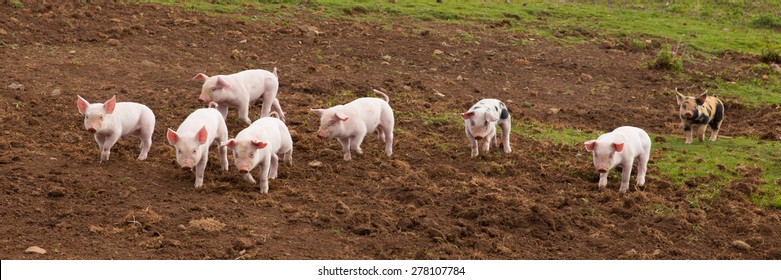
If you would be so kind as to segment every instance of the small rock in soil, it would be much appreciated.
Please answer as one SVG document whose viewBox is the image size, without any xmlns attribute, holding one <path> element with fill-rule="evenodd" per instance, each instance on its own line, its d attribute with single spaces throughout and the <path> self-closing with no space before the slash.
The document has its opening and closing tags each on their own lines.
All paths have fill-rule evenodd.
<svg viewBox="0 0 781 280">
<path fill-rule="evenodd" d="M 64 187 L 58 186 L 51 186 L 47 194 L 50 197 L 63 197 L 65 194 L 66 190 Z"/>
<path fill-rule="evenodd" d="M 46 250 L 37 246 L 33 246 L 29 247 L 23 252 L 28 253 L 33 253 L 42 254 L 46 254 L 47 252 Z"/>
<path fill-rule="evenodd" d="M 752 249 L 752 248 L 749 244 L 744 241 L 740 240 L 736 240 L 732 242 L 732 246 L 736 248 L 744 251 L 748 251 Z"/>
<path fill-rule="evenodd" d="M 781 73 L 781 66 L 778 64 L 771 64 L 770 67 L 774 72 L 778 72 Z"/>
<path fill-rule="evenodd" d="M 311 161 L 307 164 L 311 167 L 318 167 L 322 166 L 322 162 L 316 161 L 318 160 L 314 160 L 312 161 Z"/>
<path fill-rule="evenodd" d="M 179 241 L 174 239 L 163 239 L 161 243 L 161 247 L 182 247 L 182 242 Z"/>
<path fill-rule="evenodd" d="M 250 249 L 254 247 L 255 246 L 255 242 L 247 238 L 239 237 L 233 243 L 233 249 L 239 251 Z"/>
<path fill-rule="evenodd" d="M 25 87 L 22 84 L 14 82 L 7 86 L 8 89 L 15 90 L 24 90 Z"/>
<path fill-rule="evenodd" d="M 350 209 L 343 201 L 339 200 L 338 199 L 336 207 L 336 211 L 338 214 L 342 214 L 346 213 L 350 211 Z"/>
<path fill-rule="evenodd" d="M 62 90 L 60 88 L 56 88 L 51 92 L 51 96 L 58 96 L 62 94 Z"/>
</svg>

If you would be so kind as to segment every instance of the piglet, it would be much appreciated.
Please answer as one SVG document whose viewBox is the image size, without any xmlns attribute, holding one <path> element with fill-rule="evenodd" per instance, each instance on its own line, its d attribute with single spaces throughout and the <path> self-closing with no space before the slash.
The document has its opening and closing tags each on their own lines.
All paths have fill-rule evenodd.
<svg viewBox="0 0 781 280">
<path fill-rule="evenodd" d="M 285 118 L 277 97 L 279 85 L 276 68 L 274 68 L 273 73 L 268 71 L 259 69 L 253 70 L 248 70 L 233 74 L 227 75 L 219 75 L 210 77 L 202 73 L 197 74 L 192 80 L 203 81 L 201 93 L 197 100 L 200 102 L 208 104 L 213 101 L 219 105 L 217 108 L 226 120 L 229 106 L 237 107 L 239 118 L 246 123 L 250 125 L 251 121 L 248 115 L 250 104 L 262 98 L 261 117 L 267 117 L 272 109 L 277 112 L 283 122 Z"/>
<path fill-rule="evenodd" d="M 584 142 L 585 147 L 587 151 L 592 152 L 594 166 L 600 174 L 600 177 L 598 185 L 600 189 L 605 188 L 607 184 L 607 178 L 609 170 L 620 165 L 622 166 L 622 172 L 621 183 L 619 191 L 625 193 L 628 188 L 633 163 L 637 160 L 637 166 L 636 187 L 644 186 L 646 172 L 651 150 L 651 139 L 645 131 L 639 128 L 628 126 L 624 126 L 618 128 L 611 132 L 599 136 L 598 139 Z"/>
<path fill-rule="evenodd" d="M 79 112 L 85 116 L 84 124 L 87 131 L 94 134 L 94 139 L 98 144 L 101 151 L 100 163 L 105 163 L 109 158 L 111 149 L 121 136 L 123 138 L 131 136 L 139 137 L 141 140 L 141 151 L 137 159 L 140 160 L 145 160 L 152 143 L 152 136 L 156 120 L 152 110 L 146 106 L 138 103 L 130 102 L 116 102 L 116 96 L 114 96 L 106 102 L 102 104 L 91 104 L 82 97 L 78 96 L 77 105 Z"/>
<path fill-rule="evenodd" d="M 495 99 L 483 99 L 476 103 L 466 112 L 461 114 L 464 121 L 466 136 L 470 142 L 471 150 L 471 157 L 475 157 L 479 155 L 478 148 L 478 141 L 485 139 L 481 148 L 484 154 L 488 154 L 491 142 L 495 145 L 501 143 L 505 153 L 511 153 L 510 141 L 511 121 L 511 116 L 506 106 L 502 101 Z M 501 142 L 497 142 L 496 126 L 498 125 L 502 130 L 502 135 Z"/>
<path fill-rule="evenodd" d="M 385 144 L 385 152 L 388 157 L 392 155 L 394 120 L 394 114 L 392 109 L 389 104 L 389 97 L 384 93 L 377 90 L 372 90 L 376 93 L 382 95 L 384 99 L 366 97 L 357 99 L 344 105 L 339 105 L 325 109 L 311 109 L 311 111 L 320 117 L 320 126 L 318 134 L 319 138 L 335 138 L 341 143 L 345 161 L 351 160 L 351 149 L 361 155 L 362 153 L 361 144 L 368 133 L 377 130 L 380 144 Z"/>
<path fill-rule="evenodd" d="M 221 146 L 233 150 L 235 164 L 244 179 L 249 182 L 254 183 L 256 182 L 250 173 L 256 166 L 260 165 L 260 185 L 261 193 L 268 193 L 268 179 L 276 179 L 278 167 L 279 158 L 278 154 L 282 153 L 283 157 L 282 161 L 292 165 L 293 142 L 287 127 L 281 120 L 271 117 L 266 117 L 259 119 L 237 134 L 236 138 L 222 142 Z M 273 111 L 270 115 L 276 115 Z"/>
<path fill-rule="evenodd" d="M 196 178 L 195 183 L 196 189 L 203 185 L 204 172 L 208 159 L 209 146 L 216 140 L 220 141 L 224 141 L 228 139 L 228 131 L 224 120 L 220 112 L 214 108 L 204 108 L 193 111 L 181 124 L 175 132 L 169 128 L 167 134 L 167 140 L 176 150 L 176 159 L 181 168 L 188 171 L 195 167 Z M 220 164 L 223 170 L 228 171 L 227 148 L 223 147 L 219 147 Z"/>
<path fill-rule="evenodd" d="M 679 108 L 679 114 L 685 134 L 686 139 L 685 144 L 691 144 L 693 134 L 695 130 L 700 141 L 704 141 L 705 132 L 707 127 L 710 127 L 712 132 L 709 139 L 711 141 L 716 141 L 720 130 L 721 125 L 724 119 L 724 103 L 715 96 L 708 95 L 707 90 L 703 93 L 696 97 L 686 96 L 680 93 L 676 87 L 677 101 Z"/>
</svg>

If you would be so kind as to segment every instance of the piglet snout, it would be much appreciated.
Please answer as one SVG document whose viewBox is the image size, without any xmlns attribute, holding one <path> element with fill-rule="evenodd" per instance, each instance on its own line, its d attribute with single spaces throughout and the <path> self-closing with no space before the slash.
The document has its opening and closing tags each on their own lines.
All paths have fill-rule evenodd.
<svg viewBox="0 0 781 280">
<path fill-rule="evenodd" d="M 600 173 L 606 173 L 609 171 L 605 169 L 598 169 L 597 171 Z"/>
<path fill-rule="evenodd" d="M 88 132 L 93 134 L 97 132 L 98 131 L 94 128 L 88 128 L 87 130 Z"/>
<path fill-rule="evenodd" d="M 197 100 L 198 102 L 202 103 L 206 103 L 206 100 L 203 99 L 199 97 Z"/>
<path fill-rule="evenodd" d="M 692 117 L 692 113 L 687 112 L 687 113 L 684 114 L 684 116 L 688 118 Z"/>
<path fill-rule="evenodd" d="M 481 140 L 485 137 L 479 136 L 475 136 L 474 139 L 477 140 Z"/>
<path fill-rule="evenodd" d="M 181 166 L 182 170 L 187 171 L 192 171 L 192 167 L 190 166 L 182 166 L 182 168 Z"/>
</svg>

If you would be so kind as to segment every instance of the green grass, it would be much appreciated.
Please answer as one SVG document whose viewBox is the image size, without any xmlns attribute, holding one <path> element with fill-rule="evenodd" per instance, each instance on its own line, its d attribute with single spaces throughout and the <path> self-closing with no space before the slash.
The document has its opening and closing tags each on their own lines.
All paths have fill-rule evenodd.
<svg viewBox="0 0 781 280">
<path fill-rule="evenodd" d="M 669 70 L 677 72 L 683 69 L 683 61 L 682 54 L 678 54 L 671 46 L 667 45 L 662 48 L 658 53 L 655 59 L 654 59 L 647 64 L 648 68 L 660 70 Z"/>
<path fill-rule="evenodd" d="M 770 63 L 781 63 L 781 45 L 773 47 L 774 46 L 767 46 L 763 48 L 762 49 L 760 53 L 760 58 L 763 62 Z"/>
<path fill-rule="evenodd" d="M 687 198 L 691 206 L 706 209 L 719 197 L 721 190 L 729 186 L 733 181 L 743 178 L 754 168 L 761 168 L 759 191 L 751 198 L 758 206 L 781 208 L 781 187 L 777 183 L 781 176 L 781 142 L 760 140 L 754 138 L 738 137 L 731 139 L 721 138 L 714 142 L 695 142 L 691 145 L 684 145 L 683 135 L 651 135 L 653 140 L 658 136 L 665 138 L 664 142 L 654 142 L 652 146 L 652 168 L 658 169 L 658 174 L 648 174 L 649 178 L 663 178 L 670 181 L 676 188 L 688 188 Z M 556 143 L 576 145 L 596 137 L 603 132 L 588 132 L 572 129 L 564 129 L 538 123 L 526 122 L 517 125 L 523 136 Z M 584 152 L 581 156 L 589 156 Z"/>
<path fill-rule="evenodd" d="M 727 82 L 719 80 L 715 83 L 718 89 L 717 95 L 723 99 L 735 99 L 740 103 L 750 107 L 754 107 L 760 105 L 781 105 L 781 80 L 776 77 L 770 77 L 766 80 L 760 79 L 756 79 L 745 81 Z"/>
<path fill-rule="evenodd" d="M 11 7 L 17 9 L 24 8 L 24 4 L 19 0 L 11 0 L 6 3 Z"/>
<path fill-rule="evenodd" d="M 770 14 L 762 14 L 752 20 L 751 24 L 756 27 L 765 28 L 781 28 L 781 17 L 777 16 L 774 16 Z"/>
<path fill-rule="evenodd" d="M 501 1 L 481 1 L 477 0 L 447 1 L 441 4 L 430 0 L 405 0 L 395 4 L 382 0 L 320 0 L 302 1 L 224 0 L 220 1 L 176 0 L 138 0 L 129 2 L 156 3 L 185 6 L 189 9 L 213 12 L 244 12 L 253 11 L 277 14 L 292 10 L 305 10 L 325 16 L 365 21 L 388 21 L 392 18 L 410 18 L 420 20 L 479 25 L 507 22 L 512 30 L 535 34 L 543 37 L 554 38 L 553 34 L 564 35 L 563 40 L 582 41 L 582 35 L 594 33 L 633 37 L 644 37 L 649 36 L 682 43 L 694 49 L 715 54 L 731 51 L 758 55 L 764 46 L 781 44 L 781 36 L 772 28 L 780 20 L 767 12 L 781 10 L 781 1 L 715 1 L 683 0 L 667 6 L 663 2 L 636 0 L 612 1 L 546 1 L 542 0 L 514 1 L 510 4 L 505 4 Z M 469 34 L 461 34 L 468 40 Z M 268 18 L 263 15 L 254 18 Z"/>
</svg>

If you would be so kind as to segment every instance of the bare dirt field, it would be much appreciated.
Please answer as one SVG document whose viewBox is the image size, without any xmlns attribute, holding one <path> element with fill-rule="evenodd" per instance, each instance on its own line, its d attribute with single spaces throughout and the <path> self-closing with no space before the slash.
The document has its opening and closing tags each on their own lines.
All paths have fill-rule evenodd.
<svg viewBox="0 0 781 280">
<path fill-rule="evenodd" d="M 268 20 L 244 21 L 234 16 L 208 15 L 167 6 L 112 4 L 108 5 L 27 5 L 23 10 L 0 5 L 0 71 L 3 77 L 0 86 L 0 259 L 777 259 L 781 258 L 781 211 L 756 207 L 746 196 L 755 189 L 756 176 L 733 182 L 707 210 L 690 206 L 685 190 L 656 175 L 652 156 L 646 190 L 620 194 L 614 178 L 604 191 L 597 188 L 598 176 L 580 142 L 562 145 L 532 139 L 521 132 L 512 134 L 513 153 L 472 158 L 458 114 L 483 97 L 505 99 L 517 123 L 528 121 L 591 131 L 635 124 L 650 132 L 681 135 L 672 88 L 679 87 L 690 93 L 701 92 L 702 84 L 682 84 L 667 72 L 644 69 L 642 64 L 654 56 L 654 50 L 636 50 L 599 36 L 584 34 L 591 41 L 567 45 L 504 29 L 428 23 L 410 24 L 408 18 L 389 23 L 335 20 L 304 13 L 285 22 Z M 279 98 L 295 136 L 294 166 L 280 166 L 280 178 L 271 181 L 269 194 L 260 194 L 257 186 L 242 181 L 236 169 L 221 171 L 213 148 L 202 189 L 193 188 L 194 174 L 177 168 L 174 149 L 165 140 L 165 128 L 176 128 L 192 110 L 204 106 L 196 101 L 201 83 L 190 80 L 196 73 L 225 74 L 248 69 L 279 69 L 281 88 Z M 365 153 L 343 162 L 338 141 L 317 139 L 318 118 L 308 109 L 343 103 L 368 94 L 376 87 L 388 93 L 397 118 L 395 153 L 388 159 L 372 136 L 363 143 Z M 146 161 L 137 161 L 139 140 L 119 140 L 107 164 L 99 165 L 99 151 L 76 108 L 76 94 L 92 102 L 103 102 L 111 97 L 147 104 L 158 116 L 152 149 Z M 781 132 L 778 107 L 751 108 L 726 100 L 725 136 L 757 135 L 775 140 Z M 695 80 L 706 81 L 716 75 L 727 80 L 752 73 L 741 65 L 757 62 L 742 55 L 729 54 L 689 65 Z M 232 108 L 227 120 L 231 137 L 244 127 Z M 44 255 L 23 253 L 31 245 L 48 250 Z M 249 117 L 258 118 L 260 106 L 256 103 Z M 7 88 L 12 82 L 23 85 L 23 89 Z M 316 159 L 322 166 L 309 166 Z M 655 141 L 684 141 L 680 138 Z"/>
</svg>

